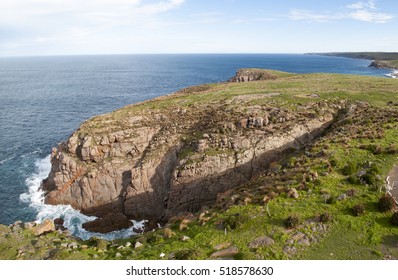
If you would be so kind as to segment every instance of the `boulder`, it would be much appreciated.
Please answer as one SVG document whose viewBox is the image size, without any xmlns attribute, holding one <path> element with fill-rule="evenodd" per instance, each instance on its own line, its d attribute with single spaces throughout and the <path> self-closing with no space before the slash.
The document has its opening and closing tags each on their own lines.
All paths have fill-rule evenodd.
<svg viewBox="0 0 398 280">
<path fill-rule="evenodd" d="M 114 214 L 109 214 L 104 216 L 104 217 L 97 219 L 93 221 L 87 222 L 83 224 L 83 228 L 89 231 L 103 233 L 107 233 L 113 231 L 131 227 L 133 224 L 124 214 L 120 213 L 116 213 Z"/>
<path fill-rule="evenodd" d="M 294 188 L 292 188 L 288 191 L 287 196 L 287 197 L 296 199 L 299 198 L 299 194 L 297 190 Z"/>
<path fill-rule="evenodd" d="M 45 234 L 51 232 L 56 231 L 55 226 L 53 221 L 49 219 L 46 219 L 41 223 L 32 228 L 33 233 L 37 236 Z"/>
<path fill-rule="evenodd" d="M 274 244 L 276 242 L 273 239 L 267 236 L 262 236 L 264 237 L 260 237 L 250 242 L 248 245 L 249 248 L 253 249 L 261 247 L 266 247 Z"/>
<path fill-rule="evenodd" d="M 216 258 L 229 259 L 234 257 L 239 253 L 239 249 L 237 247 L 233 246 L 216 252 L 215 252 L 211 254 L 210 258 Z"/>
</svg>

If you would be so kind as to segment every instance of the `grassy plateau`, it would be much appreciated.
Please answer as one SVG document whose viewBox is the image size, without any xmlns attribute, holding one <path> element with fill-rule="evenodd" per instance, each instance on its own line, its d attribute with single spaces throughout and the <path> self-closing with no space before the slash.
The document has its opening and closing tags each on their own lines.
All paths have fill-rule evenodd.
<svg viewBox="0 0 398 280">
<path fill-rule="evenodd" d="M 169 110 L 175 106 L 190 108 L 195 106 L 234 102 L 239 106 L 239 99 L 253 106 L 270 104 L 298 112 L 303 105 L 327 102 L 347 107 L 346 115 L 334 123 L 324 134 L 302 150 L 293 150 L 245 185 L 231 186 L 231 191 L 222 195 L 211 207 L 206 207 L 197 213 L 185 214 L 175 217 L 161 228 L 121 240 L 107 241 L 95 238 L 84 241 L 56 231 L 38 236 L 24 226 L 0 226 L 0 259 L 233 259 L 398 259 L 398 226 L 392 222 L 395 206 L 383 208 L 380 198 L 386 194 L 386 177 L 398 160 L 398 79 L 334 74 L 295 74 L 270 71 L 278 78 L 267 80 L 242 83 L 221 83 L 195 87 L 150 101 L 124 107 L 112 113 L 111 117 L 122 125 L 126 116 L 147 110 Z M 110 115 L 93 117 L 81 127 L 82 133 L 90 133 L 103 127 Z"/>
</svg>

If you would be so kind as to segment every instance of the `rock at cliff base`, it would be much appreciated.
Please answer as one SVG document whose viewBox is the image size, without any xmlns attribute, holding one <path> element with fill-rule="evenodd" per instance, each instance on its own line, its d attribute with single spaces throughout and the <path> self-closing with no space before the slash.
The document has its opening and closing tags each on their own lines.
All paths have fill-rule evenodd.
<svg viewBox="0 0 398 280">
<path fill-rule="evenodd" d="M 83 224 L 83 228 L 89 231 L 103 233 L 107 233 L 115 230 L 119 230 L 124 228 L 128 228 L 132 226 L 133 224 L 124 214 L 120 213 L 113 213 L 106 215 L 103 217 Z"/>
</svg>

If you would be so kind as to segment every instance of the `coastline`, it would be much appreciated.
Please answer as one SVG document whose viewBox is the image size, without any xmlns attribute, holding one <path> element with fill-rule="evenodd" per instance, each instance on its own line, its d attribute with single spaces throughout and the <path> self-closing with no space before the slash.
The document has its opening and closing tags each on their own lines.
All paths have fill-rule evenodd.
<svg viewBox="0 0 398 280">
<path fill-rule="evenodd" d="M 308 53 L 311 55 L 320 55 L 325 56 L 342 57 L 355 59 L 372 60 L 368 67 L 379 69 L 385 69 L 392 70 L 392 72 L 385 75 L 392 78 L 398 78 L 398 53 L 378 52 L 334 52 L 330 53 Z"/>
<path fill-rule="evenodd" d="M 368 76 L 331 74 L 309 74 L 305 75 L 261 70 L 255 73 L 251 70 L 240 71 L 244 75 L 233 79 L 242 82 L 214 84 L 209 87 L 198 86 L 133 106 L 127 106 L 105 115 L 93 117 L 77 130 L 83 135 L 81 146 L 89 140 L 91 157 L 96 146 L 122 148 L 139 138 L 138 132 L 149 134 L 143 126 L 158 126 L 157 116 L 161 117 L 163 122 L 168 121 L 161 134 L 156 134 L 144 156 L 136 155 L 136 159 L 144 159 L 152 165 L 145 165 L 133 174 L 150 174 L 141 171 L 163 163 L 174 163 L 177 171 L 169 173 L 179 177 L 177 188 L 168 198 L 168 202 L 177 200 L 178 206 L 184 197 L 191 199 L 205 192 L 187 196 L 183 194 L 200 187 L 197 175 L 208 179 L 210 174 L 218 186 L 224 182 L 229 189 L 219 194 L 199 211 L 191 208 L 172 217 L 163 225 L 137 235 L 108 240 L 102 237 L 76 238 L 64 229 L 67 219 L 54 221 L 42 219 L 42 224 L 16 222 L 9 226 L 0 226 L 0 247 L 3 259 L 165 259 L 170 260 L 193 259 L 216 259 L 223 256 L 233 259 L 315 259 L 321 257 L 332 259 L 377 259 L 398 258 L 398 251 L 382 241 L 398 231 L 387 225 L 369 224 L 369 220 L 390 220 L 391 212 L 367 211 L 365 215 L 346 215 L 353 206 L 375 204 L 380 196 L 378 185 L 395 163 L 397 152 L 391 135 L 397 134 L 398 110 L 393 101 L 397 99 L 396 80 Z M 268 166 L 260 166 L 266 157 L 253 160 L 248 156 L 271 156 L 266 150 L 271 139 L 275 144 L 290 135 L 299 140 L 293 154 L 276 156 Z M 312 124 L 328 123 L 331 117 L 335 122 L 323 137 L 297 138 L 301 126 L 317 128 Z M 86 149 L 81 154 L 89 165 L 88 181 L 110 173 L 95 170 L 96 164 L 101 168 L 107 166 L 86 157 Z M 69 151 L 75 145 L 65 145 L 69 148 L 55 160 L 64 159 L 62 170 L 66 171 L 80 161 Z M 133 160 L 131 153 L 114 153 L 110 168 L 114 170 Z M 186 135 L 177 153 L 169 153 L 157 164 L 159 152 L 166 152 L 176 143 L 174 134 Z M 258 176 L 247 176 L 249 181 L 238 184 L 231 177 L 238 168 L 240 173 L 258 171 Z M 116 132 L 119 140 L 108 137 L 114 134 L 112 123 L 123 125 L 124 131 L 130 132 L 130 124 L 137 134 Z M 361 229 L 366 227 L 371 235 L 378 234 L 380 242 L 371 245 L 365 242 L 368 238 Z M 290 220 L 291 215 L 300 218 L 292 229 L 284 221 Z M 181 182 L 197 184 L 183 193 Z M 313 146 L 308 150 L 303 147 L 303 141 L 310 141 Z M 378 255 L 368 254 L 369 249 L 380 250 Z M 230 161 L 231 173 L 223 172 Z M 360 170 L 350 170 L 348 166 L 360 166 Z M 334 256 L 328 252 L 332 241 Z M 348 131 L 343 142 L 341 136 L 343 131 Z M 121 122 L 127 115 L 130 122 Z M 368 161 L 384 165 L 369 165 Z M 385 130 L 377 130 L 385 124 Z M 354 249 L 346 251 L 347 245 Z M 365 145 L 358 146 L 358 140 Z M 140 203 L 141 195 L 135 202 Z M 173 125 L 171 132 L 165 133 Z M 249 149 L 257 149 L 252 154 Z M 364 187 L 364 179 L 369 187 Z M 76 187 L 82 186 L 76 181 Z"/>
</svg>

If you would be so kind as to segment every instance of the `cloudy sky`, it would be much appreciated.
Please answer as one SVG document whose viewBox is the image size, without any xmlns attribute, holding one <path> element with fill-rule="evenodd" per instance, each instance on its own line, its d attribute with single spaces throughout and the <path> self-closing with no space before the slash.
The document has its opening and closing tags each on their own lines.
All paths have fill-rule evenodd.
<svg viewBox="0 0 398 280">
<path fill-rule="evenodd" d="M 0 56 L 92 54 L 149 53 L 293 53 L 339 51 L 398 51 L 398 4 L 396 0 L 373 0 L 369 1 L 341 0 L 326 1 L 314 0 L 172 0 L 0 0 Z"/>
</svg>

